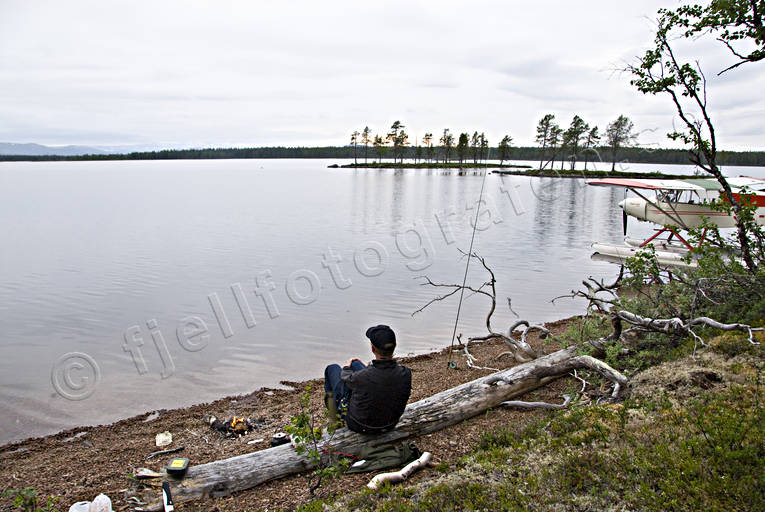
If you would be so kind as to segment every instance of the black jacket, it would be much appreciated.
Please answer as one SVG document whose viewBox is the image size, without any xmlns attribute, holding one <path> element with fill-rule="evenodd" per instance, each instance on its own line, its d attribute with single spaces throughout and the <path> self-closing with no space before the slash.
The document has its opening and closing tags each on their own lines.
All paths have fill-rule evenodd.
<svg viewBox="0 0 765 512">
<path fill-rule="evenodd" d="M 348 366 L 343 368 L 340 377 L 351 391 L 351 395 L 346 418 L 347 425 L 351 430 L 361 433 L 376 433 L 393 429 L 403 413 L 411 392 L 411 369 L 397 364 L 396 360 L 374 360 L 370 366 L 358 371 L 354 371 Z"/>
</svg>

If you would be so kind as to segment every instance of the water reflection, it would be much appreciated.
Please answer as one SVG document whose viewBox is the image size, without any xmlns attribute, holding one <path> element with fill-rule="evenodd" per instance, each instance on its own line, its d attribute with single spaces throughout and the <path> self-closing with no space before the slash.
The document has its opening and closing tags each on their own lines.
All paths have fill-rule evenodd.
<svg viewBox="0 0 765 512">
<path fill-rule="evenodd" d="M 412 318 L 411 313 L 435 295 L 413 278 L 423 273 L 443 282 L 458 282 L 465 265 L 457 248 L 468 249 L 483 171 L 326 169 L 326 161 L 297 160 L 267 161 L 220 161 L 0 163 L 0 226 L 5 238 L 0 254 L 0 442 L 86 423 L 104 422 L 149 410 L 200 402 L 288 380 L 317 376 L 327 361 L 361 355 L 364 329 L 374 323 L 387 323 L 398 329 L 403 352 L 421 352 L 449 344 L 457 301 L 445 301 Z M 576 286 L 583 276 L 616 272 L 611 265 L 589 260 L 591 241 L 621 238 L 620 191 L 584 185 L 582 180 L 486 176 L 487 203 L 503 221 L 476 233 L 476 249 L 496 271 L 499 304 L 512 297 L 515 311 L 532 321 L 552 320 L 582 311 L 581 303 L 548 301 Z M 51 367 L 58 356 L 70 352 L 86 352 L 100 364 L 103 379 L 94 395 L 80 402 L 67 402 L 51 389 Z M 424 269 L 411 270 L 412 258 L 402 254 L 395 243 L 398 232 L 416 223 L 433 245 Z M 184 350 L 177 338 L 177 324 L 189 316 L 199 317 L 209 329 L 209 344 L 197 353 Z M 465 300 L 458 332 L 483 333 L 486 303 L 481 296 Z M 288 287 L 295 272 L 312 273 L 319 283 L 312 303 L 298 304 L 289 299 Z M 354 256 L 374 241 L 387 256 L 382 273 L 373 276 L 360 273 Z M 140 327 L 148 372 L 140 375 L 129 353 L 123 350 L 125 330 L 132 326 Z M 174 375 L 161 378 L 162 361 L 154 346 L 151 332 L 161 332 L 175 367 Z M 255 280 L 267 271 L 278 315 L 272 317 Z M 329 248 L 340 257 L 336 267 L 352 285 L 338 288 L 326 262 Z M 230 325 L 228 338 L 210 306 L 210 296 L 215 293 Z M 231 292 L 239 285 L 257 323 L 249 324 L 241 313 L 241 300 Z M 499 308 L 493 323 L 504 326 L 514 319 L 508 308 Z M 502 183 L 521 197 L 521 214 L 499 187 Z M 480 284 L 485 278 L 482 269 L 471 267 L 469 279 Z M 435 220 L 438 212 L 448 223 L 449 239 Z"/>
</svg>

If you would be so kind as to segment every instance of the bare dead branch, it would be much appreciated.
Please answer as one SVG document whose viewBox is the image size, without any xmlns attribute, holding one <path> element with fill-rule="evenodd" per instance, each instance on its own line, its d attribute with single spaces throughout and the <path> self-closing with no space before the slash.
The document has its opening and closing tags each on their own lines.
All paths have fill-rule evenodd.
<svg viewBox="0 0 765 512">
<path fill-rule="evenodd" d="M 412 316 L 422 311 L 435 302 L 441 301 L 453 295 L 461 290 L 468 290 L 476 294 L 481 294 L 491 298 L 491 306 L 486 318 L 486 323 L 487 331 L 492 332 L 491 323 L 491 318 L 496 309 L 496 290 L 495 285 L 496 281 L 494 273 L 487 264 L 484 258 L 473 252 L 469 254 L 459 249 L 458 250 L 464 257 L 472 257 L 478 259 L 490 275 L 490 279 L 477 288 L 466 285 L 457 284 L 435 283 L 427 276 L 418 276 L 414 279 L 425 279 L 420 285 L 437 287 L 452 288 L 452 291 L 444 295 L 436 297 L 427 302 L 424 306 L 413 312 Z M 484 290 L 485 287 L 489 287 L 491 292 Z"/>
<path fill-rule="evenodd" d="M 557 364 L 541 367 L 535 369 L 535 375 L 542 377 L 546 377 L 565 373 L 569 373 L 576 369 L 587 369 L 595 371 L 613 383 L 614 388 L 611 394 L 611 400 L 619 400 L 623 398 L 626 393 L 626 387 L 628 380 L 624 375 L 611 367 L 606 363 L 590 356 L 577 356 Z"/>
<path fill-rule="evenodd" d="M 573 377 L 578 380 L 582 382 L 582 387 L 579 393 L 583 393 L 587 385 L 587 384 L 586 380 L 578 376 L 576 370 L 574 370 L 572 374 Z"/>
<path fill-rule="evenodd" d="M 760 328 L 753 328 L 747 324 L 737 323 L 725 324 L 708 317 L 700 317 L 685 321 L 678 317 L 661 319 L 656 319 L 648 317 L 644 317 L 625 310 L 621 310 L 615 313 L 620 319 L 650 331 L 668 334 L 672 334 L 676 333 L 690 335 L 703 346 L 707 344 L 693 331 L 693 327 L 701 325 L 725 331 L 732 331 L 736 330 L 748 333 L 748 340 L 750 344 L 759 345 L 760 343 L 755 341 L 753 337 L 753 331 L 763 330 Z"/>
<path fill-rule="evenodd" d="M 509 297 L 507 297 L 508 305 L 508 307 L 511 313 L 517 318 L 519 318 L 519 315 L 512 309 L 511 298 Z"/>
</svg>

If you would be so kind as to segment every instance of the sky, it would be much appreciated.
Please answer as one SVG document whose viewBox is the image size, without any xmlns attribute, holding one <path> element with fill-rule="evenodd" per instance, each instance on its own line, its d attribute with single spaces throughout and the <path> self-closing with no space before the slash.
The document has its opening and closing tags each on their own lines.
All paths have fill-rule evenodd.
<svg viewBox="0 0 765 512">
<path fill-rule="evenodd" d="M 643 145 L 673 147 L 665 137 L 677 120 L 667 97 L 645 97 L 629 86 L 629 76 L 621 70 L 652 43 L 656 9 L 680 5 L 676 0 L 623 2 L 605 1 L 584 2 L 507 0 L 346 2 L 245 0 L 237 1 L 68 1 L 0 0 L 0 141 L 57 145 L 155 145 L 163 147 L 300 146 L 348 144 L 351 132 L 367 127 L 383 135 L 395 120 L 403 122 L 413 142 L 427 133 L 484 131 L 493 145 L 508 133 L 518 145 L 533 145 L 535 126 L 542 116 L 551 112 L 564 128 L 575 114 L 602 130 L 621 113 L 633 119 Z M 735 150 L 764 150 L 765 64 L 745 65 L 718 78 L 715 74 L 733 61 L 710 37 L 676 44 L 683 58 L 699 61 L 709 80 L 709 102 L 721 148 Z"/>
</svg>

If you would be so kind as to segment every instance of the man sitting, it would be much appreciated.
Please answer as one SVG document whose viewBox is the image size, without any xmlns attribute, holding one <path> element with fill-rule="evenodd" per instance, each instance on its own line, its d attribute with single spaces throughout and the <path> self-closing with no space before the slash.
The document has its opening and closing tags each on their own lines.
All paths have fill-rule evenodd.
<svg viewBox="0 0 765 512">
<path fill-rule="evenodd" d="M 389 326 L 380 325 L 368 328 L 365 335 L 370 339 L 372 352 L 375 357 L 370 366 L 366 366 L 357 358 L 348 360 L 342 370 L 338 364 L 328 365 L 325 370 L 325 402 L 331 414 L 339 414 L 340 418 L 344 419 L 349 429 L 361 433 L 379 433 L 393 429 L 403 413 L 411 392 L 411 369 L 397 364 L 393 358 L 396 342 L 395 334 Z"/>
</svg>

